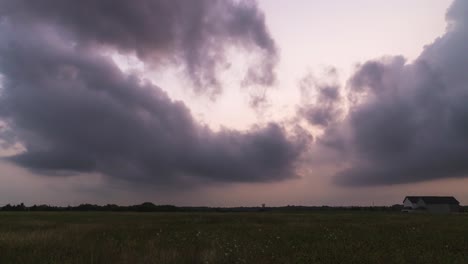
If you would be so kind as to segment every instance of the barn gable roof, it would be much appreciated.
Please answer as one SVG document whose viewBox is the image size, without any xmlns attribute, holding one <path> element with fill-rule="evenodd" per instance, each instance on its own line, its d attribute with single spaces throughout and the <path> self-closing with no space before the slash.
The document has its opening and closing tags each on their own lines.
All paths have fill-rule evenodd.
<svg viewBox="0 0 468 264">
<path fill-rule="evenodd" d="M 410 200 L 411 203 L 417 203 L 420 199 L 424 201 L 424 203 L 429 204 L 444 204 L 459 205 L 459 201 L 457 201 L 454 197 L 450 196 L 408 196 L 404 199 L 406 199 Z"/>
</svg>

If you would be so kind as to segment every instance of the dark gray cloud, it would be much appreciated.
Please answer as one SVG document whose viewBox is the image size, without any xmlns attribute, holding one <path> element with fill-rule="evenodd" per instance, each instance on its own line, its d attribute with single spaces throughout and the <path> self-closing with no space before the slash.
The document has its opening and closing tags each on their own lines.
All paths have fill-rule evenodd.
<svg viewBox="0 0 468 264">
<path fill-rule="evenodd" d="M 75 38 L 69 38 L 42 24 L 23 26 L 5 21 L 0 26 L 0 71 L 3 76 L 3 89 L 0 99 L 0 117 L 10 132 L 4 141 L 19 141 L 27 151 L 7 159 L 21 166 L 46 175 L 67 175 L 83 172 L 97 172 L 112 177 L 135 182 L 166 183 L 181 183 L 195 181 L 218 182 L 264 182 L 282 180 L 297 176 L 295 170 L 296 160 L 305 148 L 301 135 L 291 136 L 278 124 L 272 123 L 243 132 L 225 129 L 217 133 L 196 122 L 183 102 L 171 100 L 160 88 L 134 76 L 122 73 L 112 60 L 89 48 L 73 45 Z"/>
<path fill-rule="evenodd" d="M 299 81 L 299 85 L 302 101 L 302 103 L 298 110 L 298 114 L 312 125 L 325 128 L 337 121 L 342 114 L 342 104 L 343 100 L 341 92 L 341 86 L 338 81 L 336 69 L 330 67 L 323 78 L 330 80 L 319 80 L 311 73 L 309 73 Z"/>
<path fill-rule="evenodd" d="M 468 74 L 468 54 L 466 44 L 468 40 L 468 1 L 456 0 L 448 12 L 447 17 L 449 24 L 446 34 L 427 46 L 424 51 L 416 61 L 408 63 L 401 57 L 388 58 L 367 62 L 360 66 L 349 82 L 349 96 L 351 107 L 345 121 L 330 128 L 321 140 L 322 144 L 333 148 L 340 152 L 342 158 L 349 164 L 348 168 L 340 172 L 335 179 L 337 183 L 345 185 L 373 185 L 406 183 L 455 177 L 468 177 Z"/>
<path fill-rule="evenodd" d="M 38 0 L 34 1 L 24 0 L 0 0 L 0 15 L 22 24 L 45 24 L 49 26 L 62 28 L 64 33 L 75 39 L 77 45 L 110 47 L 125 53 L 134 53 L 143 61 L 158 65 L 164 61 L 183 65 L 194 84 L 198 92 L 208 92 L 211 96 L 221 92 L 222 86 L 217 73 L 229 65 L 225 53 L 226 46 L 235 46 L 257 54 L 258 59 L 247 71 L 244 82 L 245 85 L 272 85 L 276 79 L 274 71 L 278 57 L 275 44 L 268 31 L 263 14 L 258 8 L 255 1 L 198 0 L 194 1 L 182 0 L 80 0 Z"/>
</svg>

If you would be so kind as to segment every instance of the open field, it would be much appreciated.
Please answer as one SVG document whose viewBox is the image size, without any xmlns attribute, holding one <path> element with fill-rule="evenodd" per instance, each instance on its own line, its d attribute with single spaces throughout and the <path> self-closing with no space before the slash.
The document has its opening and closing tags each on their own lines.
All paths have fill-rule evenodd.
<svg viewBox="0 0 468 264">
<path fill-rule="evenodd" d="M 63 212 L 57 213 L 0 213 L 0 263 L 198 263 L 394 263 L 468 263 L 468 215 L 413 215 L 393 213 L 366 212 L 287 214 L 273 213 L 104 213 Z"/>
</svg>

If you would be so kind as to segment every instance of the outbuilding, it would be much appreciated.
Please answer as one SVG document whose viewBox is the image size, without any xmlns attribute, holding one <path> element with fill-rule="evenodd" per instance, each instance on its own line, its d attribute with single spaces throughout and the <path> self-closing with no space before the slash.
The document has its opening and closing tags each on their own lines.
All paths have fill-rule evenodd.
<svg viewBox="0 0 468 264">
<path fill-rule="evenodd" d="M 403 202 L 404 209 L 401 211 L 406 212 L 419 212 L 442 213 L 450 213 L 459 212 L 460 208 L 459 201 L 454 198 L 455 197 L 449 196 L 406 196 Z"/>
</svg>

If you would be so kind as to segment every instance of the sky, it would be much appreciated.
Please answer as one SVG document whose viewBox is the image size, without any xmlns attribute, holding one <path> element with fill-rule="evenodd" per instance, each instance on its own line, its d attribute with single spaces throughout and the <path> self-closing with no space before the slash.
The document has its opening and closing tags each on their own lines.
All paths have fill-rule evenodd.
<svg viewBox="0 0 468 264">
<path fill-rule="evenodd" d="M 467 76 L 468 4 L 464 0 L 328 1 L 232 0 L 162 1 L 158 0 L 110 1 L 0 0 L 0 205 L 10 203 L 72 205 L 83 203 L 133 204 L 148 201 L 161 204 L 222 206 L 283 205 L 390 205 L 401 202 L 406 195 L 453 195 L 466 205 L 468 198 L 465 187 L 468 182 L 468 80 Z"/>
</svg>

